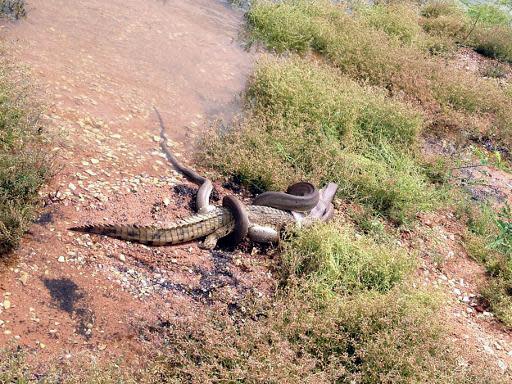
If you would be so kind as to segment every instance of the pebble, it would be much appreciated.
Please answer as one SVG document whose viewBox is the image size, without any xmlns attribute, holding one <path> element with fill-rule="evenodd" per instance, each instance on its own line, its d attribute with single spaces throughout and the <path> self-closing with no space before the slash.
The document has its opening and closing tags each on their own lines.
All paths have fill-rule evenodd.
<svg viewBox="0 0 512 384">
<path fill-rule="evenodd" d="M 90 161 L 92 164 L 98 164 L 99 162 L 99 160 L 94 158 L 91 158 Z"/>
<path fill-rule="evenodd" d="M 500 360 L 498 360 L 497 363 L 499 368 L 503 370 L 504 372 L 507 368 L 507 364 L 504 361 Z"/>
<path fill-rule="evenodd" d="M 19 279 L 22 284 L 25 285 L 27 284 L 29 275 L 25 272 L 21 272 L 20 275 Z"/>
<path fill-rule="evenodd" d="M 7 299 L 6 298 L 3 302 L 3 306 L 5 310 L 6 308 L 6 310 L 10 308 L 11 308 L 11 302 Z"/>
<path fill-rule="evenodd" d="M 59 256 L 58 261 L 58 262 L 63 263 L 65 262 L 65 257 L 63 256 Z"/>
<path fill-rule="evenodd" d="M 119 256 L 119 260 L 123 262 L 127 261 L 126 260 L 126 259 L 125 255 L 121 254 Z"/>
</svg>

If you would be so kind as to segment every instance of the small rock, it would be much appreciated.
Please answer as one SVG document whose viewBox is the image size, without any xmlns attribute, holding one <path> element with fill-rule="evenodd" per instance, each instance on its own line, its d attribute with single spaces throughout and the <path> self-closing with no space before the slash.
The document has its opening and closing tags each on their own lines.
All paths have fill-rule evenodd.
<svg viewBox="0 0 512 384">
<path fill-rule="evenodd" d="M 77 187 L 72 183 L 69 183 L 68 187 L 71 191 L 75 191 Z"/>
<path fill-rule="evenodd" d="M 126 260 L 126 259 L 125 255 L 121 254 L 119 256 L 119 260 L 123 262 L 127 261 Z"/>
<path fill-rule="evenodd" d="M 507 365 L 504 361 L 500 360 L 498 360 L 497 363 L 499 368 L 504 371 L 507 369 Z"/>
<path fill-rule="evenodd" d="M 494 352 L 492 348 L 487 345 L 484 345 L 483 347 L 484 351 L 490 354 L 494 354 Z"/>
<path fill-rule="evenodd" d="M 166 207 L 170 205 L 170 199 L 168 198 L 164 198 L 163 201 L 164 206 Z"/>
<path fill-rule="evenodd" d="M 461 293 L 460 289 L 456 288 L 454 288 L 453 291 L 454 294 L 458 296 L 462 294 Z"/>
<path fill-rule="evenodd" d="M 91 158 L 90 161 L 92 164 L 98 164 L 99 162 L 99 160 L 94 158 Z"/>
<path fill-rule="evenodd" d="M 12 331 L 8 330 L 4 330 L 4 335 L 11 335 L 12 333 Z"/>
<path fill-rule="evenodd" d="M 154 137 L 153 135 L 153 141 L 156 142 L 160 142 L 160 137 L 155 135 Z"/>
<path fill-rule="evenodd" d="M 3 306 L 5 310 L 6 308 L 6 310 L 10 308 L 11 308 L 11 302 L 7 299 L 6 298 L 3 302 Z"/>
<path fill-rule="evenodd" d="M 58 261 L 58 262 L 63 263 L 66 261 L 64 256 L 59 256 Z"/>
<path fill-rule="evenodd" d="M 104 344 L 99 344 L 98 346 L 98 350 L 102 351 L 106 349 L 107 346 Z"/>
<path fill-rule="evenodd" d="M 19 279 L 22 284 L 25 285 L 27 284 L 29 275 L 28 274 L 27 272 L 21 272 L 20 275 Z"/>
</svg>

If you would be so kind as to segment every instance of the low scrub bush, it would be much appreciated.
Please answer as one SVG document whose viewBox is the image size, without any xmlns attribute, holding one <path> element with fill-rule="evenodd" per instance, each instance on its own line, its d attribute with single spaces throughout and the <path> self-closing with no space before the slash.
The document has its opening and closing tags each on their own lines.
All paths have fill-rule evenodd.
<svg viewBox="0 0 512 384">
<path fill-rule="evenodd" d="M 481 4 L 471 4 L 468 8 L 467 13 L 474 21 L 488 25 L 497 25 L 508 26 L 512 21 L 512 16 L 505 10 L 496 4 L 488 3 L 483 3 Z"/>
<path fill-rule="evenodd" d="M 512 27 L 508 26 L 495 26 L 487 27 L 485 26 L 476 28 L 470 37 L 468 43 L 472 46 L 474 50 L 486 56 L 512 63 Z"/>
<path fill-rule="evenodd" d="M 490 206 L 483 206 L 472 209 L 469 216 L 468 225 L 469 232 L 466 237 L 466 248 L 470 256 L 484 265 L 489 276 L 489 282 L 482 289 L 482 294 L 489 302 L 494 313 L 508 326 L 512 326 L 512 216 L 507 206 L 498 216 Z"/>
<path fill-rule="evenodd" d="M 377 244 L 371 238 L 360 235 L 356 237 L 352 228 L 335 224 L 328 225 L 318 225 L 312 228 L 302 231 L 287 244 L 286 249 L 282 257 L 284 270 L 290 275 L 306 277 L 322 292 L 326 294 L 339 293 L 346 294 L 368 290 L 384 293 L 396 286 L 412 269 L 413 265 L 412 256 L 390 244 Z"/>
<path fill-rule="evenodd" d="M 209 319 L 192 320 L 165 330 L 166 345 L 173 353 L 164 352 L 158 365 L 154 367 L 155 382 L 178 382 L 311 383 L 377 383 L 458 383 L 505 382 L 494 369 L 482 369 L 477 362 L 465 368 L 457 363 L 457 351 L 447 343 L 445 334 L 437 316 L 438 300 L 433 292 L 395 289 L 384 295 L 373 292 L 363 293 L 339 300 L 320 301 L 304 286 L 302 290 L 290 289 L 264 310 L 251 311 L 249 305 L 244 305 L 247 314 L 256 313 L 260 316 L 250 316 L 243 322 L 212 315 Z"/>
<path fill-rule="evenodd" d="M 466 40 L 471 29 L 470 23 L 470 19 L 465 12 L 460 3 L 450 0 L 435 0 L 429 1 L 422 6 L 420 12 L 421 15 L 420 24 L 425 32 L 431 36 L 427 41 L 428 45 L 430 40 L 433 42 L 429 44 L 439 44 L 441 53 L 446 52 L 452 52 L 456 50 L 456 44 Z"/>
<path fill-rule="evenodd" d="M 32 221 L 34 213 L 34 208 L 38 201 L 38 192 L 49 174 L 49 161 L 47 153 L 44 132 L 38 121 L 37 109 L 29 99 L 30 88 L 21 80 L 13 78 L 20 76 L 13 68 L 3 61 L 0 65 L 0 255 L 5 253 L 17 246 L 21 237 Z"/>
<path fill-rule="evenodd" d="M 368 23 L 374 28 L 382 30 L 391 36 L 396 38 L 405 44 L 411 44 L 418 41 L 422 30 L 419 24 L 419 15 L 415 6 L 411 3 L 397 3 L 395 4 L 370 6 L 362 9 L 361 13 Z"/>
</svg>

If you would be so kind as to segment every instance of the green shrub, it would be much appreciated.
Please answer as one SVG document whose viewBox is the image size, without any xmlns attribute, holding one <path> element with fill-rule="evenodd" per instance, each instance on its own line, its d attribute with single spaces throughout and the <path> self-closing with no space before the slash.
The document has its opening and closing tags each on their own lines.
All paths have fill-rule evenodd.
<svg viewBox="0 0 512 384">
<path fill-rule="evenodd" d="M 291 2 L 272 3 L 268 1 L 260 1 L 253 5 L 247 14 L 248 21 L 252 27 L 253 34 L 256 39 L 265 40 L 269 48 L 281 51 L 292 49 L 299 52 L 303 52 L 309 49 L 315 39 L 316 29 L 315 22 L 311 19 L 324 14 L 324 0 L 317 1 L 300 0 Z"/>
<path fill-rule="evenodd" d="M 319 225 L 303 231 L 289 242 L 282 257 L 284 269 L 291 275 L 306 277 L 315 284 L 321 292 L 330 293 L 334 292 L 346 294 L 367 290 L 386 292 L 402 281 L 406 274 L 412 270 L 413 262 L 407 253 L 389 244 L 379 245 L 369 238 L 364 236 L 354 237 L 353 229 L 335 224 Z"/>
<path fill-rule="evenodd" d="M 475 50 L 483 55 L 487 56 L 508 62 L 512 62 L 512 27 L 508 26 L 493 26 L 491 27 L 477 27 L 472 33 L 468 42 Z"/>
<path fill-rule="evenodd" d="M 501 79 L 506 78 L 509 72 L 508 68 L 504 65 L 499 63 L 493 63 L 488 65 L 487 65 L 480 71 L 481 75 L 485 77 Z"/>
<path fill-rule="evenodd" d="M 20 75 L 13 68 L 9 68 L 7 63 L 3 62 L 0 65 L 0 255 L 11 250 L 18 245 L 20 238 L 33 219 L 34 207 L 38 201 L 38 191 L 45 181 L 49 173 L 49 165 L 48 156 L 45 150 L 45 140 L 42 129 L 37 119 L 37 109 L 32 103 L 28 95 L 30 89 L 20 81 L 14 81 L 13 77 Z"/>
<path fill-rule="evenodd" d="M 452 48 L 456 41 L 467 41 L 482 50 L 490 44 L 492 49 L 504 59 L 507 55 L 508 46 L 512 41 L 509 37 L 501 39 L 499 34 L 486 44 L 484 37 L 486 29 L 478 28 L 471 33 L 463 10 L 449 3 L 430 3 L 421 10 L 424 16 L 423 27 L 432 37 L 422 38 L 414 45 L 404 45 L 395 36 L 392 28 L 402 16 L 389 11 L 381 11 L 393 6 L 378 5 L 375 9 L 349 12 L 342 6 L 321 2 L 288 0 L 277 4 L 269 2 L 258 2 L 249 13 L 251 29 L 255 37 L 264 41 L 270 47 L 303 52 L 312 48 L 323 55 L 335 66 L 351 78 L 386 89 L 388 94 L 420 104 L 435 126 L 446 126 L 457 129 L 469 130 L 476 134 L 494 135 L 508 144 L 512 140 L 511 119 L 512 101 L 497 84 L 489 82 L 463 71 L 447 67 L 443 62 L 428 55 L 423 51 L 443 52 Z M 296 41 L 281 31 L 285 26 L 293 31 L 300 30 L 308 33 L 293 33 L 293 37 L 302 36 L 299 49 Z M 475 92 L 479 87 L 491 92 L 491 98 L 484 92 Z M 386 34 L 386 22 L 390 25 Z"/>
<path fill-rule="evenodd" d="M 512 22 L 512 18 L 510 14 L 506 11 L 502 9 L 496 4 L 482 3 L 484 4 L 473 4 L 469 6 L 467 12 L 470 17 L 477 22 L 489 25 L 499 25 L 508 26 Z"/>
<path fill-rule="evenodd" d="M 496 214 L 491 206 L 484 205 L 470 210 L 468 221 L 468 228 L 469 232 L 466 236 L 465 245 L 469 255 L 480 263 L 484 265 L 489 276 L 489 280 L 482 289 L 482 295 L 489 301 L 492 311 L 508 326 L 512 326 L 512 217 L 508 208 L 504 209 L 500 215 Z"/>
<path fill-rule="evenodd" d="M 361 140 L 367 143 L 376 144 L 384 140 L 396 147 L 407 149 L 415 144 L 422 125 L 421 117 L 408 106 L 388 99 L 376 89 L 364 88 L 326 66 L 316 65 L 310 61 L 295 58 L 290 60 L 267 60 L 258 66 L 247 93 L 258 110 L 263 110 L 270 117 L 285 118 L 287 122 L 297 125 L 303 123 L 320 125 L 327 136 L 341 142 L 345 145 L 361 145 Z"/>
<path fill-rule="evenodd" d="M 449 0 L 447 1 L 431 1 L 426 3 L 421 9 L 421 14 L 423 18 L 420 23 L 425 31 L 431 35 L 441 38 L 449 39 L 455 42 L 462 41 L 467 35 L 469 33 L 470 27 L 469 21 L 464 10 L 458 3 Z"/>
</svg>

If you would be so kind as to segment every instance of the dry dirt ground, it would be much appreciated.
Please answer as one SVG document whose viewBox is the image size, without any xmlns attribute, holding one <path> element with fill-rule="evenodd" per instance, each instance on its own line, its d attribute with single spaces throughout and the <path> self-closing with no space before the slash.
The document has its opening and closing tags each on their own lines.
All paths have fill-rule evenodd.
<svg viewBox="0 0 512 384">
<path fill-rule="evenodd" d="M 248 293 L 267 295 L 275 284 L 269 268 L 269 256 L 254 252 L 247 247 L 236 250 L 203 251 L 194 243 L 179 246 L 152 248 L 106 238 L 70 233 L 67 227 L 94 222 L 123 222 L 157 224 L 190 215 L 193 187 L 170 169 L 158 147 L 159 126 L 151 107 L 158 106 L 166 122 L 176 152 L 189 161 L 197 138 L 207 123 L 217 117 L 228 118 L 239 109 L 238 100 L 254 61 L 254 55 L 244 51 L 238 39 L 243 16 L 220 2 L 204 0 L 170 1 L 102 0 L 32 0 L 28 18 L 17 24 L 5 24 L 1 31 L 17 59 L 31 68 L 34 77 L 44 88 L 49 111 L 47 118 L 52 131 L 59 134 L 54 152 L 61 169 L 44 193 L 46 207 L 17 252 L 13 263 L 0 273 L 0 346 L 21 345 L 28 350 L 31 361 L 37 366 L 49 361 L 67 362 L 84 358 L 94 360 L 121 357 L 136 362 L 152 344 L 143 337 L 145 327 L 158 327 L 177 318 L 200 316 L 198 308 L 221 306 L 236 307 L 238 299 Z M 445 315 L 453 340 L 466 346 L 470 354 L 485 354 L 506 372 L 512 364 L 512 337 L 479 302 L 478 286 L 484 279 L 484 269 L 468 258 L 462 246 L 461 231 L 450 212 L 421 216 L 416 228 L 403 235 L 403 245 L 420 250 L 422 265 L 417 274 L 417 283 L 439 286 L 449 294 Z M 512 180 L 509 174 L 496 170 L 487 174 L 486 184 L 499 179 L 499 193 L 510 194 Z M 216 185 L 220 194 L 226 193 L 221 185 Z"/>
<path fill-rule="evenodd" d="M 141 324 L 152 324 L 176 316 L 195 316 L 195 306 L 234 301 L 247 290 L 266 291 L 272 282 L 264 259 L 256 255 L 240 257 L 240 252 L 204 252 L 193 243 L 182 246 L 154 248 L 69 232 L 67 227 L 92 222 L 162 223 L 189 215 L 192 191 L 180 176 L 169 169 L 158 143 L 159 126 L 152 107 L 157 105 L 167 125 L 167 133 L 175 143 L 175 152 L 189 158 L 198 134 L 208 122 L 217 117 L 229 118 L 239 107 L 239 97 L 254 60 L 253 55 L 242 49 L 238 36 L 242 23 L 242 15 L 220 2 L 204 0 L 182 1 L 90 0 L 32 0 L 28 18 L 16 24 L 3 24 L 2 33 L 17 60 L 31 68 L 35 79 L 42 85 L 49 108 L 47 119 L 53 132 L 58 134 L 55 155 L 61 169 L 45 192 L 46 207 L 15 255 L 15 263 L 0 274 L 0 345 L 18 344 L 28 348 L 34 361 L 65 360 L 80 356 L 122 355 L 136 359 L 143 347 L 137 331 Z"/>
</svg>

